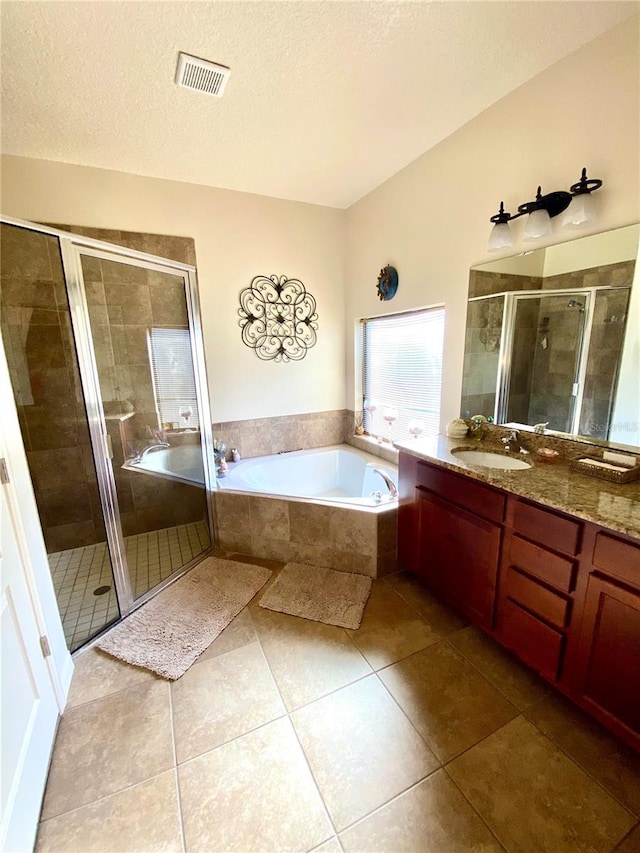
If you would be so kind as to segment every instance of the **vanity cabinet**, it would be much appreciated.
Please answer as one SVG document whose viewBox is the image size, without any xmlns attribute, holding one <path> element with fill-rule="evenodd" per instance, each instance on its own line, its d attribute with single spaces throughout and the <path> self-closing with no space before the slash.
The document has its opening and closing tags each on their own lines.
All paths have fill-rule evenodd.
<svg viewBox="0 0 640 853">
<path fill-rule="evenodd" d="M 624 736 L 628 732 L 640 733 L 640 546 L 599 530 L 596 535 L 586 589 L 579 634 L 573 687 L 584 707 Z"/>
<path fill-rule="evenodd" d="M 401 452 L 400 456 L 398 565 L 413 572 L 437 595 L 507 648 L 635 748 L 640 750 L 640 543 L 586 521 L 546 507 Z"/>
<path fill-rule="evenodd" d="M 419 544 L 414 559 L 414 571 L 442 598 L 451 604 L 471 621 L 487 630 L 492 630 L 496 581 L 498 570 L 505 502 L 505 497 L 501 492 L 418 461 L 416 473 L 414 502 L 417 508 L 417 539 Z"/>
<path fill-rule="evenodd" d="M 567 629 L 573 607 L 578 565 L 578 554 L 583 532 L 583 523 L 516 498 L 510 498 L 501 559 L 500 577 L 497 597 L 496 638 L 547 679 L 555 683 L 561 674 Z"/>
</svg>

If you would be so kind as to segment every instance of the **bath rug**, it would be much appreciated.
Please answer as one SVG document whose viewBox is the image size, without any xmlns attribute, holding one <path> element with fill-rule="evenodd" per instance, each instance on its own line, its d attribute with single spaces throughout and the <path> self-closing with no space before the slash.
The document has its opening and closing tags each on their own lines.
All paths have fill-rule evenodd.
<svg viewBox="0 0 640 853">
<path fill-rule="evenodd" d="M 169 680 L 179 679 L 202 653 L 263 586 L 273 573 L 267 568 L 210 556 L 110 630 L 97 644 L 98 648 L 128 663 L 145 668 Z"/>
<path fill-rule="evenodd" d="M 371 591 L 372 579 L 366 576 L 298 563 L 287 563 L 260 601 L 260 607 L 324 623 L 352 629 L 359 628 L 365 607 Z"/>
</svg>

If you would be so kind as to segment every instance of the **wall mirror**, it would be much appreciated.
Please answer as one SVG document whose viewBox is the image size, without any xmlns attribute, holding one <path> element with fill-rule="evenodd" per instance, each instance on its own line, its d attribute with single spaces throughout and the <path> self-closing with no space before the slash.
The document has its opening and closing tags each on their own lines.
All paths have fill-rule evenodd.
<svg viewBox="0 0 640 853">
<path fill-rule="evenodd" d="M 548 433 L 578 437 L 589 442 L 640 449 L 640 267 L 637 263 L 640 225 L 636 224 L 479 265 L 470 269 L 461 412 L 463 418 L 479 414 L 493 417 L 495 422 L 532 430 L 535 424 L 546 423 Z"/>
</svg>

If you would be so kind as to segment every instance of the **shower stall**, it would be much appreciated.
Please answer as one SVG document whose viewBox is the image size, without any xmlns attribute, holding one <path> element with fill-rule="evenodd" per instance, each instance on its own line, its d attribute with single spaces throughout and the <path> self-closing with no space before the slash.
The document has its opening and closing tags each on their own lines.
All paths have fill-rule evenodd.
<svg viewBox="0 0 640 853">
<path fill-rule="evenodd" d="M 558 290 L 511 291 L 470 298 L 468 306 L 461 412 L 467 417 L 477 412 L 492 415 L 496 423 L 527 424 L 547 423 L 549 430 L 604 439 L 609 438 L 631 290 L 630 286 L 599 286 Z"/>
<path fill-rule="evenodd" d="M 1 223 L 0 327 L 36 501 L 67 644 L 72 652 L 138 606 L 207 554 L 213 547 L 212 489 L 215 482 L 210 419 L 195 266 L 59 230 L 3 217 Z M 161 468 L 143 463 L 160 450 L 166 458 L 190 456 L 189 470 L 169 464 Z"/>
</svg>

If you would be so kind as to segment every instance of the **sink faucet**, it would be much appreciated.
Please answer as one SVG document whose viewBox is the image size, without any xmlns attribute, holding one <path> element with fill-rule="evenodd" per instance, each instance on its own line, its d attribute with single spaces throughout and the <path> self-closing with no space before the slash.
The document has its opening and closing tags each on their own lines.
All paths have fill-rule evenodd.
<svg viewBox="0 0 640 853">
<path fill-rule="evenodd" d="M 501 442 L 505 447 L 506 452 L 521 452 L 522 449 L 519 440 L 519 432 L 513 428 L 508 435 L 500 439 Z"/>
<path fill-rule="evenodd" d="M 378 468 L 374 468 L 373 471 L 381 476 L 388 488 L 390 494 L 392 498 L 398 498 L 398 491 L 396 486 L 392 479 L 382 470 Z"/>
</svg>

